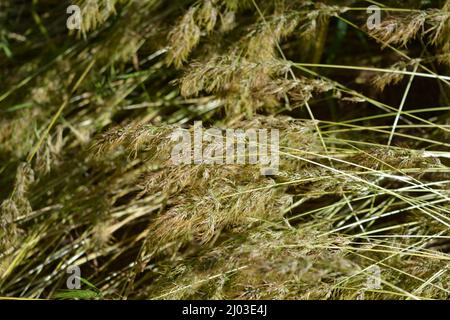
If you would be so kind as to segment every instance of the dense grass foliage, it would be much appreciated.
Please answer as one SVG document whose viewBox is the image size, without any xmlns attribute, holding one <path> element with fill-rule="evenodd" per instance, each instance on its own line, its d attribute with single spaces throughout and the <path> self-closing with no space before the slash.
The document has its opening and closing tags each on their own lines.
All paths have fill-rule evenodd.
<svg viewBox="0 0 450 320">
<path fill-rule="evenodd" d="M 450 0 L 405 1 L 209 0 L 0 0 L 0 296 L 20 298 L 153 299 L 448 299 L 450 291 L 449 261 L 450 241 Z M 251 127 L 280 130 L 280 174 L 264 177 L 256 164 L 187 164 L 175 166 L 170 160 L 173 141 L 171 134 L 177 127 L 191 130 L 195 121 L 202 121 L 205 127 L 244 129 Z M 77 5 L 81 10 L 81 29 L 67 30 L 68 6 Z M 69 268 L 76 266 L 81 269 L 81 289 L 71 291 L 66 285 Z M 367 6 L 378 5 L 382 21 L 374 28 L 369 27 Z"/>
</svg>

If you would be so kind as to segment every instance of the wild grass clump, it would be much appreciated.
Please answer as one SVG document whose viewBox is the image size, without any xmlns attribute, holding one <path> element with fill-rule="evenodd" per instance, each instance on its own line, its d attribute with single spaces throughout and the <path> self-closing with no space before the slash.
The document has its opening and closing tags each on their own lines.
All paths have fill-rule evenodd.
<svg viewBox="0 0 450 320">
<path fill-rule="evenodd" d="M 375 1 L 308 1 L 204 0 L 198 1 L 130 0 L 57 2 L 48 0 L 36 2 L 2 1 L 0 12 L 0 297 L 32 298 L 137 299 L 449 299 L 450 205 L 450 1 L 385 1 L 380 7 L 381 25 L 368 29 L 366 8 Z M 195 121 L 202 121 L 205 128 L 232 129 L 277 129 L 280 133 L 280 161 L 278 175 L 261 176 L 261 164 L 174 164 L 171 160 L 174 132 L 181 129 L 192 134 Z M 79 30 L 66 30 L 66 9 L 71 3 L 80 6 L 83 20 Z M 83 287 L 77 291 L 66 291 L 67 268 L 80 266 Z"/>
</svg>

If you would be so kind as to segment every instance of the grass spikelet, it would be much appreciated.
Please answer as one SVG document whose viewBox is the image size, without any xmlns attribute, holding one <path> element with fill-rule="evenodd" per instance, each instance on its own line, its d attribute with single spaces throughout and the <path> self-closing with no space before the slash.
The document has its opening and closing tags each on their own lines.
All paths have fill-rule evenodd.
<svg viewBox="0 0 450 320">
<path fill-rule="evenodd" d="M 167 57 L 167 61 L 169 65 L 174 64 L 177 68 L 181 67 L 188 57 L 194 47 L 199 43 L 201 35 L 201 31 L 200 27 L 196 24 L 196 15 L 199 8 L 193 7 L 186 13 L 178 24 L 171 32 L 169 35 L 169 42 L 171 47 Z"/>
</svg>

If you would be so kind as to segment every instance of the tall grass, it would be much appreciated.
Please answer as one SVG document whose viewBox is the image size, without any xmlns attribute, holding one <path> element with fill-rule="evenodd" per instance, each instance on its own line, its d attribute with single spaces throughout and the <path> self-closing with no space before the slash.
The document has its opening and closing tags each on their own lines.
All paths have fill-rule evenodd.
<svg viewBox="0 0 450 320">
<path fill-rule="evenodd" d="M 23 1 L 3 0 L 0 6 L 0 296 L 10 299 L 101 299 L 449 299 L 450 205 L 450 1 L 335 1 L 179 0 Z M 194 120 L 213 128 L 275 128 L 280 130 L 280 173 L 275 176 L 261 176 L 259 165 L 171 165 L 171 132 L 180 127 L 191 130 Z M 80 6 L 83 19 L 80 31 L 66 29 L 67 8 L 71 3 Z M 67 290 L 67 267 L 80 266 L 82 281 L 80 290 Z M 367 29 L 368 5 L 379 4 L 383 22 L 376 29 Z"/>
</svg>

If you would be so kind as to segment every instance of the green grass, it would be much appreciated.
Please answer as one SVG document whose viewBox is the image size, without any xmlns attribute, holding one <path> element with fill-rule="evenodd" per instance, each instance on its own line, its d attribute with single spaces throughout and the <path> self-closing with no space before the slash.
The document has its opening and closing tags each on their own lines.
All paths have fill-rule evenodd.
<svg viewBox="0 0 450 320">
<path fill-rule="evenodd" d="M 83 23 L 80 31 L 66 30 L 67 2 L 45 0 L 24 2 L 6 1 L 0 7 L 0 299 L 448 299 L 450 295 L 449 257 L 450 247 L 450 1 L 308 1 L 206 0 L 196 1 L 132 0 L 94 1 L 98 6 L 89 6 L 86 0 L 72 1 L 82 8 Z M 280 133 L 280 171 L 278 176 L 261 176 L 259 165 L 171 165 L 171 132 L 181 127 L 193 130 L 193 121 L 203 121 L 204 127 L 278 129 Z M 367 5 L 380 5 L 383 22 L 379 29 L 367 30 Z M 81 289 L 67 290 L 67 267 L 76 265 L 81 268 Z M 379 286 L 373 287 L 374 270 L 379 270 Z"/>
</svg>

